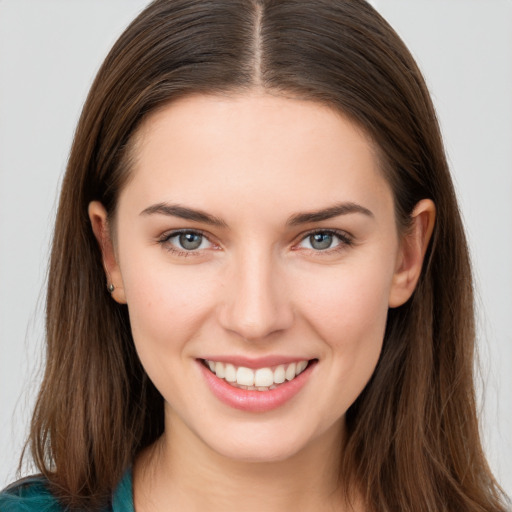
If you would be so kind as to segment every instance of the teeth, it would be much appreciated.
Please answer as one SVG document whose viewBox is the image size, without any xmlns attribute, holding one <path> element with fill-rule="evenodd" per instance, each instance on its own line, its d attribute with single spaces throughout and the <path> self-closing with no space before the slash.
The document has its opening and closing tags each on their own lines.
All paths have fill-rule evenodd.
<svg viewBox="0 0 512 512">
<path fill-rule="evenodd" d="M 219 362 L 216 363 L 215 372 L 218 378 L 225 378 L 225 367 L 223 363 Z"/>
<path fill-rule="evenodd" d="M 238 367 L 236 374 L 236 380 L 237 384 L 241 385 L 250 386 L 254 386 L 254 377 L 255 379 L 254 371 L 248 368 L 242 367 Z"/>
<path fill-rule="evenodd" d="M 291 381 L 298 375 L 304 371 L 309 362 L 305 360 L 291 363 L 287 365 L 280 365 L 274 368 L 260 368 L 255 370 L 244 367 L 236 367 L 232 364 L 212 361 L 206 361 L 206 362 L 211 371 L 221 378 L 239 388 L 250 390 L 267 391 L 286 381 Z"/>
<path fill-rule="evenodd" d="M 286 374 L 284 365 L 279 365 L 274 371 L 274 383 L 279 384 L 283 383 L 285 380 L 285 376 Z"/>
<path fill-rule="evenodd" d="M 307 366 L 307 361 L 301 361 L 296 364 L 296 375 L 299 375 Z"/>
<path fill-rule="evenodd" d="M 255 374 L 254 381 L 255 386 L 260 387 L 268 387 L 274 383 L 274 376 L 273 371 L 269 368 L 262 368 L 257 370 L 256 370 Z"/>
<path fill-rule="evenodd" d="M 225 379 L 226 381 L 231 383 L 236 382 L 236 368 L 231 364 L 226 364 L 225 369 Z"/>
<path fill-rule="evenodd" d="M 286 369 L 285 376 L 288 381 L 292 380 L 296 375 L 296 365 L 295 363 L 291 363 Z"/>
</svg>

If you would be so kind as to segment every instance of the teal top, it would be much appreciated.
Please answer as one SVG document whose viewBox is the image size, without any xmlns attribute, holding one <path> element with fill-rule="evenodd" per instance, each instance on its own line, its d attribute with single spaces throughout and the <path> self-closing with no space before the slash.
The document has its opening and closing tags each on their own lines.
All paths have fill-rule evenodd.
<svg viewBox="0 0 512 512">
<path fill-rule="evenodd" d="M 9 486 L 0 493 L 0 512 L 65 512 L 66 510 L 50 492 L 45 484 L 45 479 L 41 477 L 30 477 L 21 480 Z M 132 477 L 131 470 L 127 470 L 113 494 L 111 503 L 105 508 L 98 512 L 134 512 L 132 488 Z"/>
</svg>

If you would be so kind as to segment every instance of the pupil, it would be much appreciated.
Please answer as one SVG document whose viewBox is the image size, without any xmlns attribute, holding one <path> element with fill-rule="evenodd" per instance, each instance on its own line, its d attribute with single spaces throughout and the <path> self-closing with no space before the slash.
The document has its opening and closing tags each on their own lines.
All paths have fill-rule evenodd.
<svg viewBox="0 0 512 512">
<path fill-rule="evenodd" d="M 328 233 L 316 233 L 310 237 L 310 241 L 311 245 L 314 249 L 323 250 L 327 249 L 331 246 L 332 242 L 332 235 Z"/>
<path fill-rule="evenodd" d="M 179 236 L 179 240 L 180 244 L 184 249 L 189 250 L 193 250 L 198 248 L 201 244 L 202 240 L 202 236 L 194 233 L 184 233 Z"/>
</svg>

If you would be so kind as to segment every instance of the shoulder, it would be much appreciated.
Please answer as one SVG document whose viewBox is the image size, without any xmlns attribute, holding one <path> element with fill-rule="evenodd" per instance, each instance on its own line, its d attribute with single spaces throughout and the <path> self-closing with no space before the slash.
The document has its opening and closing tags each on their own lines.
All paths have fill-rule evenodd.
<svg viewBox="0 0 512 512">
<path fill-rule="evenodd" d="M 65 509 L 61 506 L 56 498 L 50 492 L 43 477 L 28 477 L 12 484 L 0 492 L 0 512 L 64 512 Z"/>
<path fill-rule="evenodd" d="M 68 512 L 69 509 L 60 504 L 58 500 L 51 492 L 49 488 L 48 482 L 43 476 L 35 476 L 22 479 L 12 484 L 0 492 L 0 512 Z M 132 494 L 132 477 L 131 468 L 128 468 L 114 492 L 112 498 L 112 502 L 101 509 L 101 512 L 134 512 Z"/>
</svg>

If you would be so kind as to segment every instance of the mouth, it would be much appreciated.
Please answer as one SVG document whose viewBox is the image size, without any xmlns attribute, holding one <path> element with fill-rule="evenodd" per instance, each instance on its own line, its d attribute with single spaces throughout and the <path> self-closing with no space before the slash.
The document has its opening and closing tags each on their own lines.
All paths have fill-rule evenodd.
<svg viewBox="0 0 512 512">
<path fill-rule="evenodd" d="M 317 361 L 316 359 L 308 360 L 298 360 L 290 363 L 254 369 L 225 362 L 201 359 L 201 363 L 214 375 L 234 388 L 249 391 L 254 391 L 267 392 L 275 389 L 289 382 L 293 381 L 310 366 Z"/>
<path fill-rule="evenodd" d="M 210 391 L 218 400 L 232 408 L 251 413 L 263 413 L 278 409 L 288 403 L 311 381 L 318 359 L 301 359 L 285 361 L 270 357 L 260 359 L 259 363 L 253 360 L 226 357 L 226 360 L 197 359 L 198 366 Z M 275 366 L 263 366 L 275 364 Z"/>
</svg>

